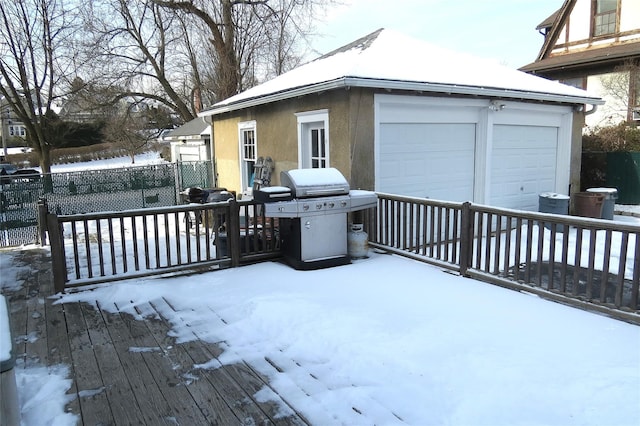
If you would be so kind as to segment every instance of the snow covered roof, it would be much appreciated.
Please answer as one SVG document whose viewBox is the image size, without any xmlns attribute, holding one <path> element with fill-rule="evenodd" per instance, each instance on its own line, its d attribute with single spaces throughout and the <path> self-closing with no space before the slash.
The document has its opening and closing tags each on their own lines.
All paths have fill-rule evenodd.
<svg viewBox="0 0 640 426">
<path fill-rule="evenodd" d="M 203 117 L 196 117 L 196 118 L 169 132 L 164 136 L 164 139 L 176 139 L 182 137 L 197 136 L 210 133 L 210 126 Z"/>
<path fill-rule="evenodd" d="M 535 76 L 510 68 L 493 61 L 451 51 L 391 30 L 381 29 L 375 32 L 264 83 L 217 103 L 211 109 L 201 112 L 201 116 L 212 115 L 331 89 L 351 87 L 361 87 L 507 98 L 582 104 L 603 104 L 602 99 L 583 90 Z"/>
</svg>

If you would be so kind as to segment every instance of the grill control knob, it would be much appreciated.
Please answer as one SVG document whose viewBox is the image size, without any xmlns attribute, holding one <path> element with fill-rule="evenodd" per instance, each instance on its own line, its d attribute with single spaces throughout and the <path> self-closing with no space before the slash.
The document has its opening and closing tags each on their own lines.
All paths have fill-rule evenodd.
<svg viewBox="0 0 640 426">
<path fill-rule="evenodd" d="M 303 204 L 303 209 L 304 211 L 308 211 L 309 209 L 309 205 L 307 204 Z"/>
<path fill-rule="evenodd" d="M 322 209 L 322 203 L 317 203 L 316 205 L 316 209 L 318 210 Z"/>
<path fill-rule="evenodd" d="M 342 207 L 346 207 L 347 205 L 347 201 L 343 200 L 342 202 L 341 200 L 341 205 Z"/>
<path fill-rule="evenodd" d="M 335 204 L 336 203 L 330 202 L 328 204 L 329 208 L 334 208 Z"/>
</svg>

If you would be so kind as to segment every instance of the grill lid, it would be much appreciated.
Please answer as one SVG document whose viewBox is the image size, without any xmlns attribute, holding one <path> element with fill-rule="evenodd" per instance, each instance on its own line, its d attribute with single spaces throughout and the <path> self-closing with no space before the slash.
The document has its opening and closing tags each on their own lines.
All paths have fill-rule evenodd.
<svg viewBox="0 0 640 426">
<path fill-rule="evenodd" d="M 282 171 L 280 176 L 281 184 L 292 189 L 293 196 L 297 198 L 306 198 L 349 194 L 349 184 L 343 175 L 336 168 L 317 168 L 313 169 L 295 169 L 287 171 Z"/>
</svg>

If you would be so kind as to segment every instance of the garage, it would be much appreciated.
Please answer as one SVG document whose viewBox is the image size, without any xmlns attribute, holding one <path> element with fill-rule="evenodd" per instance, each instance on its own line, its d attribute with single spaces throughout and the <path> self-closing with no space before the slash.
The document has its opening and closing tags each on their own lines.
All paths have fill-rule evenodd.
<svg viewBox="0 0 640 426">
<path fill-rule="evenodd" d="M 569 175 L 568 168 L 570 153 L 571 108 L 559 106 L 547 106 L 517 102 L 501 102 L 498 106 L 490 100 L 470 99 L 415 98 L 380 94 L 376 99 L 376 191 L 449 201 L 468 201 L 508 208 L 537 211 L 539 193 L 548 191 L 569 193 Z"/>
</svg>

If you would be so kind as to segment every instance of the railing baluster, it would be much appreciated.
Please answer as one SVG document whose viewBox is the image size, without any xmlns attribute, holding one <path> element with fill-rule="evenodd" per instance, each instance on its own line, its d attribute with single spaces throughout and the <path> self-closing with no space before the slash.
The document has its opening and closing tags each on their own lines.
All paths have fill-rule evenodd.
<svg viewBox="0 0 640 426">
<path fill-rule="evenodd" d="M 515 227 L 516 234 L 515 238 L 514 261 L 514 277 L 516 281 L 520 281 L 520 265 L 522 242 L 522 218 L 517 216 L 516 221 L 516 229 Z"/>
<path fill-rule="evenodd" d="M 160 256 L 160 243 L 159 230 L 158 215 L 156 214 L 151 215 L 153 223 L 153 231 L 154 245 L 155 265 L 156 269 L 161 267 Z"/>
<path fill-rule="evenodd" d="M 123 273 L 128 272 L 128 264 L 127 259 L 128 255 L 127 250 L 126 239 L 125 235 L 126 235 L 125 231 L 124 216 L 120 216 L 119 219 L 120 232 L 121 244 L 122 259 L 123 269 Z"/>
<path fill-rule="evenodd" d="M 640 282 L 640 233 L 634 233 L 635 240 L 634 263 L 632 284 L 630 305 L 631 309 L 636 310 L 640 308 L 639 304 Z"/>
<path fill-rule="evenodd" d="M 95 220 L 96 226 L 96 237 L 98 249 L 98 260 L 99 264 L 100 276 L 105 276 L 104 260 L 102 240 L 101 222 L 99 218 Z"/>
<path fill-rule="evenodd" d="M 165 251 L 167 266 L 172 266 L 171 247 L 171 243 L 170 234 L 168 231 L 170 227 L 169 226 L 169 218 L 168 213 L 165 212 L 163 215 L 163 219 L 165 232 Z"/>
<path fill-rule="evenodd" d="M 453 209 L 452 208 L 453 220 L 452 247 L 451 257 L 450 262 L 456 264 L 454 263 L 459 263 L 459 250 L 458 250 L 460 242 L 460 231 L 459 227 L 460 227 L 459 219 L 461 210 Z"/>
<path fill-rule="evenodd" d="M 623 230 L 621 237 L 620 253 L 618 261 L 618 271 L 617 275 L 615 292 L 614 303 L 616 307 L 622 307 L 622 300 L 624 285 L 626 269 L 627 257 L 627 253 L 629 237 L 629 232 Z"/>
<path fill-rule="evenodd" d="M 195 214 L 195 234 L 196 256 L 196 260 L 197 262 L 201 261 L 201 248 L 200 229 L 202 218 L 203 211 L 200 207 L 196 207 Z"/>
<path fill-rule="evenodd" d="M 136 214 L 131 216 L 132 236 L 133 243 L 134 263 L 134 271 L 140 271 L 139 257 L 138 240 L 137 233 L 138 235 L 137 228 L 137 218 Z"/>
<path fill-rule="evenodd" d="M 526 240 L 525 263 L 525 283 L 531 283 L 531 270 L 533 266 L 531 260 L 532 262 L 533 238 L 533 225 L 534 221 L 530 219 L 527 219 L 527 231 Z"/>
<path fill-rule="evenodd" d="M 508 215 L 505 218 L 505 243 L 504 254 L 505 252 L 504 258 L 503 271 L 502 276 L 506 277 L 509 276 L 510 263 L 511 255 L 511 245 L 512 233 L 511 231 L 512 217 Z"/>
<path fill-rule="evenodd" d="M 483 254 L 482 245 L 484 237 L 483 233 L 484 231 L 483 222 L 484 214 L 481 212 L 476 212 L 477 220 L 477 225 L 475 229 L 476 231 L 476 236 L 475 269 L 481 270 L 482 252 Z"/>
<path fill-rule="evenodd" d="M 445 207 L 444 210 L 445 215 L 444 234 L 444 253 L 442 259 L 440 260 L 449 261 L 449 247 L 451 239 L 450 224 L 450 212 L 449 208 Z"/>
<path fill-rule="evenodd" d="M 486 223 L 486 234 L 485 247 L 484 272 L 490 273 L 491 258 L 492 236 L 492 225 L 493 217 L 492 213 L 488 213 Z"/>
<path fill-rule="evenodd" d="M 180 219 L 181 213 L 177 211 L 175 211 L 173 217 L 175 232 L 176 256 L 176 261 L 178 266 L 183 264 L 182 258 L 181 241 L 182 241 L 181 234 L 181 223 L 184 222 Z"/>
<path fill-rule="evenodd" d="M 93 278 L 92 260 L 91 255 L 90 238 L 88 223 L 87 219 L 83 220 L 84 236 L 86 254 L 87 262 L 87 268 L 88 278 Z"/>
<path fill-rule="evenodd" d="M 114 236 L 112 218 L 107 219 L 108 226 L 109 244 L 110 248 L 111 266 L 111 275 L 116 275 L 116 265 L 115 242 L 113 236 Z"/>
<path fill-rule="evenodd" d="M 589 242 L 589 250 L 588 257 L 589 255 L 588 265 L 586 285 L 586 296 L 587 300 L 592 300 L 593 281 L 595 266 L 595 255 L 596 249 L 597 233 L 595 229 L 591 228 L 589 231 L 590 235 Z"/>
<path fill-rule="evenodd" d="M 191 228 L 190 215 L 193 211 L 187 211 L 189 212 L 185 212 L 186 217 L 190 218 L 189 219 L 189 220 L 185 227 L 185 231 L 186 245 L 185 250 L 186 248 L 187 263 L 191 263 L 192 261 L 191 246 Z"/>
<path fill-rule="evenodd" d="M 559 290 L 562 294 L 566 293 L 567 271 L 568 259 L 569 237 L 569 229 L 567 225 L 561 225 L 563 230 L 562 235 L 562 251 L 561 256 L 560 277 Z"/>
<path fill-rule="evenodd" d="M 495 247 L 493 251 L 494 258 L 493 267 L 493 273 L 499 276 L 499 265 L 501 248 L 502 222 L 502 215 L 496 215 Z"/>
<path fill-rule="evenodd" d="M 78 240 L 77 233 L 76 225 L 76 221 L 72 221 L 71 224 L 72 239 L 73 243 L 74 263 L 75 273 L 76 279 L 80 279 L 81 277 L 79 258 Z M 61 244 L 64 246 L 64 239 Z"/>
<path fill-rule="evenodd" d="M 606 296 L 609 278 L 609 272 L 611 249 L 611 238 L 612 234 L 611 230 L 605 230 L 605 244 L 604 249 L 602 270 L 600 298 L 600 302 L 605 303 L 606 301 Z"/>
<path fill-rule="evenodd" d="M 556 228 L 557 224 L 552 222 L 550 225 L 551 236 L 550 237 L 549 252 L 548 279 L 547 290 L 554 291 L 554 284 L 555 262 L 555 257 L 556 235 L 557 237 Z M 545 227 L 540 224 L 540 228 L 542 229 Z"/>
<path fill-rule="evenodd" d="M 580 274 L 582 270 L 582 264 L 581 259 L 582 255 L 583 233 L 583 229 L 581 226 L 576 229 L 576 241 L 575 245 L 574 266 L 573 283 L 572 292 L 572 296 L 579 296 L 580 278 Z"/>
</svg>

